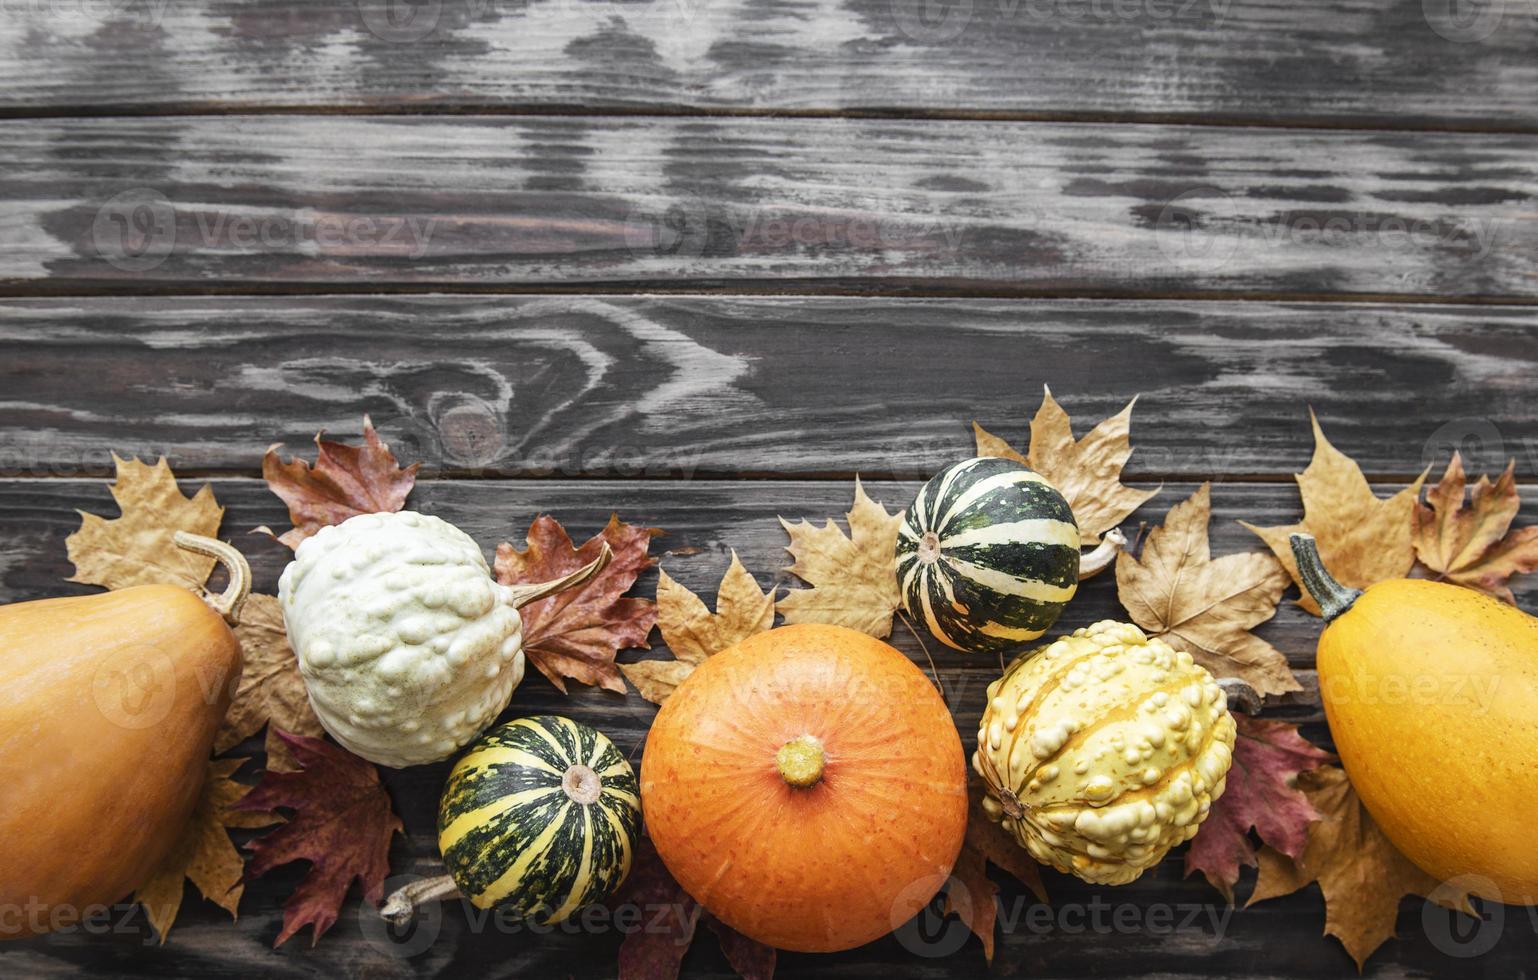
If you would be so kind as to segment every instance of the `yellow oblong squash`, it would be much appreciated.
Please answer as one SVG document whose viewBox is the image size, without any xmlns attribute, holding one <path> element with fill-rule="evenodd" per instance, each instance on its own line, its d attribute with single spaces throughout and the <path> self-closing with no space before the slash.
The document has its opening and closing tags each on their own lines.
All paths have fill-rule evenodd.
<svg viewBox="0 0 1538 980">
<path fill-rule="evenodd" d="M 167 585 L 149 585 L 89 596 L 39 600 L 0 607 L 0 933 L 0 940 L 27 937 L 79 922 L 94 906 L 114 903 L 143 883 L 179 841 L 200 792 L 215 735 L 227 709 L 242 666 L 239 643 L 222 615 L 190 590 Z"/>
<path fill-rule="evenodd" d="M 1538 618 L 1467 588 L 1425 580 L 1401 579 L 1376 583 L 1363 592 L 1345 588 L 1328 576 L 1311 537 L 1295 535 L 1292 543 L 1306 589 L 1319 601 L 1328 623 L 1319 641 L 1317 660 L 1321 697 L 1337 751 L 1363 805 L 1397 848 L 1424 871 L 1443 881 L 1453 879 L 1482 897 L 1511 904 L 1538 905 L 1538 848 L 1533 845 L 1532 828 L 1538 816 Z"/>
</svg>

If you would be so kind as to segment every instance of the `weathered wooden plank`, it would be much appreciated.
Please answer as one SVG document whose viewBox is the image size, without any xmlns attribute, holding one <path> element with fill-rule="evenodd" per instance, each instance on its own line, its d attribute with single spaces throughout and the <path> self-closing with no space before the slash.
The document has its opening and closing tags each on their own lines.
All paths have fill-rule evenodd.
<svg viewBox="0 0 1538 980">
<path fill-rule="evenodd" d="M 746 473 L 909 478 L 929 474 L 971 451 L 970 419 L 1022 444 L 1045 381 L 1084 429 L 1139 395 L 1130 478 L 1145 481 L 1291 475 L 1305 465 L 1313 448 L 1306 407 L 1315 409 L 1331 437 L 1370 473 L 1402 477 L 1443 462 L 1457 446 L 1473 472 L 1498 470 L 1515 457 L 1522 480 L 1538 476 L 1538 308 L 1087 301 L 897 300 L 716 297 L 382 297 L 51 298 L 0 302 L 0 476 L 79 476 L 111 473 L 110 452 L 171 458 L 179 471 L 252 474 L 266 445 L 279 440 L 299 453 L 318 430 L 354 439 L 366 411 L 404 460 L 424 462 L 429 471 L 508 476 L 700 477 Z"/>
<path fill-rule="evenodd" d="M 303 873 L 297 866 L 249 885 L 238 924 L 190 894 L 168 946 L 158 949 L 141 915 L 122 909 L 105 935 L 79 931 L 0 947 L 0 966 L 13 975 L 71 974 L 76 970 L 210 976 L 379 976 L 491 974 L 513 976 L 610 976 L 620 935 L 611 924 L 544 936 L 470 919 L 457 909 L 417 934 L 432 943 L 394 943 L 378 931 L 371 913 L 353 906 L 313 951 L 296 941 L 277 954 L 268 950 L 279 928 L 281 902 Z M 1006 885 L 999 967 L 1036 976 L 1120 975 L 1139 971 L 1186 977 L 1245 974 L 1299 977 L 1346 973 L 1350 960 L 1321 933 L 1324 912 L 1312 892 L 1231 914 L 1201 881 L 1182 880 L 1179 855 L 1133 885 L 1118 889 L 1094 888 L 1047 872 L 1056 911 L 1047 919 L 1026 919 L 1019 889 Z M 839 511 L 849 487 L 829 482 L 429 481 L 421 485 L 413 505 L 453 521 L 487 544 L 520 530 L 538 508 L 553 511 L 578 533 L 597 529 L 610 509 L 669 528 L 662 548 L 701 551 L 664 557 L 669 573 L 708 595 L 734 547 L 763 583 L 783 580 L 783 536 L 773 514 L 819 516 Z M 100 480 L 0 480 L 0 602 L 85 590 L 65 583 L 64 536 L 77 525 L 76 507 L 110 513 L 110 501 Z M 832 957 L 785 955 L 779 975 L 970 977 L 982 969 L 981 950 L 963 935 L 934 930 L 924 939 L 890 937 L 853 953 Z M 654 709 L 642 702 L 588 690 L 565 698 L 533 676 L 516 693 L 511 712 L 561 711 L 597 724 L 636 757 Z M 391 856 L 397 874 L 424 874 L 433 868 L 435 801 L 447 767 L 439 765 L 386 773 L 387 783 L 408 831 Z M 1383 948 L 1368 971 L 1374 976 L 1457 975 L 1467 966 L 1433 923 L 1428 931 L 1419 901 L 1403 903 L 1399 940 Z M 271 589 L 285 556 L 280 546 L 238 532 L 257 523 L 282 521 L 282 507 L 257 481 L 224 479 L 213 486 L 229 510 L 225 529 L 252 557 L 259 588 Z M 1221 553 L 1250 546 L 1249 535 L 1233 523 L 1238 516 L 1265 522 L 1291 519 L 1296 509 L 1288 488 L 1261 484 L 1223 484 L 1215 492 L 1214 548 Z M 975 727 L 986 681 L 997 667 L 941 653 L 941 675 L 963 732 Z M 1478 962 L 1494 974 L 1508 975 L 1530 961 L 1538 941 L 1527 918 L 1508 909 L 1500 942 Z M 1318 623 L 1289 605 L 1262 631 L 1304 668 Z M 1070 627 L 1116 613 L 1109 579 L 1091 582 L 1063 621 Z M 689 977 L 727 977 L 729 970 L 710 940 L 703 938 L 685 966 Z M 1322 743 L 1328 739 L 1314 709 L 1301 705 L 1278 713 L 1304 721 L 1306 734 Z M 877 498 L 902 499 L 911 485 L 878 482 L 869 488 Z M 923 655 L 901 630 L 893 641 L 917 660 Z M 1538 493 L 1527 492 L 1523 520 L 1538 516 Z M 1190 486 L 1170 486 L 1162 505 L 1190 491 Z M 1535 596 L 1530 584 L 1520 596 L 1530 606 Z"/>
<path fill-rule="evenodd" d="M 246 107 L 408 106 L 838 111 L 842 110 L 1077 114 L 1414 125 L 1534 125 L 1538 21 L 1526 0 L 1497 0 L 1470 6 L 1414 0 L 1340 0 L 1304 5 L 1266 0 L 1003 0 L 930 4 L 922 0 L 845 0 L 811 5 L 784 0 L 749 3 L 430 0 L 418 3 L 279 0 L 203 4 L 21 0 L 0 8 L 0 106 L 31 111 L 170 110 Z"/>
<path fill-rule="evenodd" d="M 244 116 L 12 121 L 0 159 L 0 197 L 11 202 L 0 242 L 0 286 L 72 288 L 383 287 L 739 287 L 781 290 L 938 291 L 1114 295 L 1225 294 L 1283 298 L 1380 297 L 1530 299 L 1538 292 L 1538 135 L 1307 131 L 1190 127 L 820 119 L 764 119 Z"/>
</svg>

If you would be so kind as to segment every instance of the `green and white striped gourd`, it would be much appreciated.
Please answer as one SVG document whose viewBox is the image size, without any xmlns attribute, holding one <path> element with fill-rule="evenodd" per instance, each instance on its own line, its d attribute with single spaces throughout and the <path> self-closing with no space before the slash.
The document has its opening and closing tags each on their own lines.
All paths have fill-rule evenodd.
<svg viewBox="0 0 1538 980">
<path fill-rule="evenodd" d="M 453 767 L 441 799 L 438 822 L 440 851 L 456 887 L 475 907 L 504 909 L 541 923 L 560 922 L 580 908 L 609 898 L 628 874 L 641 826 L 639 787 L 633 769 L 608 738 L 591 727 L 563 717 L 547 715 L 519 719 L 487 731 Z"/>
<path fill-rule="evenodd" d="M 928 481 L 907 510 L 898 533 L 896 571 L 904 606 L 910 617 L 922 621 L 937 639 L 951 648 L 971 652 L 995 652 L 1035 639 L 1049 629 L 1076 591 L 1080 565 L 1080 535 L 1068 502 L 1043 476 L 1009 459 L 985 457 L 957 462 Z"/>
</svg>

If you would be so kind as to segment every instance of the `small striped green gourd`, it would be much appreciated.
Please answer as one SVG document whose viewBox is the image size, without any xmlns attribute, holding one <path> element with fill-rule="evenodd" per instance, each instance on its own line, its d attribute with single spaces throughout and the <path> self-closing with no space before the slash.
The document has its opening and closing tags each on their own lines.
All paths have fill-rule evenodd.
<svg viewBox="0 0 1538 980">
<path fill-rule="evenodd" d="M 1075 595 L 1080 574 L 1080 535 L 1068 502 L 1045 478 L 1017 462 L 1001 458 L 974 458 L 954 464 L 929 480 L 906 511 L 898 533 L 896 569 L 904 607 L 911 618 L 923 621 L 938 640 L 956 650 L 993 653 L 1040 637 L 1054 624 L 1066 603 Z"/>
<path fill-rule="evenodd" d="M 420 900 L 460 894 L 478 908 L 504 910 L 539 923 L 561 922 L 580 908 L 608 899 L 627 876 L 641 829 L 639 788 L 633 769 L 608 738 L 591 727 L 560 716 L 544 715 L 518 719 L 485 732 L 453 767 L 441 798 L 438 821 L 440 850 L 454 887 L 443 878 L 407 887 L 387 902 L 381 913 L 392 919 L 408 918 Z"/>
</svg>

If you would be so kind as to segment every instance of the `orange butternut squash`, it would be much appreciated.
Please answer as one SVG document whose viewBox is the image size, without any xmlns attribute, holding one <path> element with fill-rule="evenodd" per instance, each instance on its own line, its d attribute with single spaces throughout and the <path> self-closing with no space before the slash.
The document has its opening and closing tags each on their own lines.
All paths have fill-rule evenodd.
<svg viewBox="0 0 1538 980">
<path fill-rule="evenodd" d="M 957 728 L 934 685 L 908 658 L 874 637 L 835 625 L 797 624 L 758 634 L 706 660 L 663 705 L 648 736 L 642 763 L 642 806 L 649 832 L 664 863 L 687 892 L 737 931 L 780 949 L 826 953 L 865 944 L 901 925 L 926 905 L 949 874 L 962 845 L 967 817 L 966 764 Z"/>
<path fill-rule="evenodd" d="M 92 908 L 122 899 L 153 874 L 183 833 L 201 789 L 215 733 L 225 714 L 242 666 L 239 644 L 229 625 L 249 589 L 249 570 L 237 551 L 222 543 L 179 533 L 178 545 L 216 556 L 229 568 L 231 583 L 224 596 L 207 602 L 187 589 L 166 585 L 139 586 L 96 595 L 39 600 L 0 607 L 0 822 L 0 940 L 31 936 L 79 922 Z"/>
</svg>

